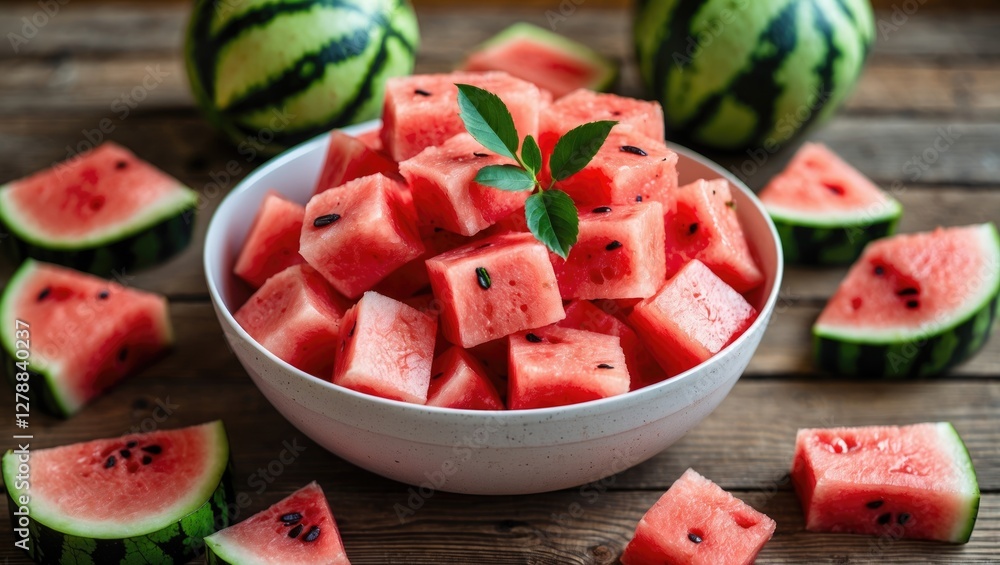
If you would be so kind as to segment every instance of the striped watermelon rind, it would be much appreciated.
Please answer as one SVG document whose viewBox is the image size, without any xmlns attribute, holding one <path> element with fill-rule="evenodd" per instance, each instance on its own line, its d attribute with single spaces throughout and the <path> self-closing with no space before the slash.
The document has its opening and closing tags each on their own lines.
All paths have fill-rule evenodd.
<svg viewBox="0 0 1000 565">
<path fill-rule="evenodd" d="M 958 522 L 950 540 L 953 543 L 963 544 L 969 541 L 976 523 L 981 502 L 981 493 L 976 472 L 974 468 L 971 456 L 966 445 L 951 422 L 941 422 L 936 425 L 946 444 L 953 450 L 951 460 L 960 468 L 966 484 L 972 492 L 971 497 L 971 503 L 967 508 L 966 519 Z"/>
<path fill-rule="evenodd" d="M 191 15 L 185 48 L 187 71 L 195 99 L 213 124 L 246 154 L 272 154 L 330 130 L 379 117 L 381 112 L 385 82 L 389 77 L 411 74 L 420 37 L 415 13 L 407 0 L 274 0 L 263 3 L 235 3 L 230 0 L 198 0 Z"/>
<path fill-rule="evenodd" d="M 867 213 L 860 215 L 853 221 L 840 218 L 833 218 L 826 222 L 808 218 L 798 217 L 788 213 L 783 213 L 765 205 L 779 235 L 785 260 L 791 263 L 825 265 L 847 264 L 857 259 L 867 244 L 875 240 L 894 234 L 902 213 L 902 206 L 896 200 L 888 200 L 885 212 L 877 215 Z"/>
<path fill-rule="evenodd" d="M 980 228 L 987 251 L 993 257 L 988 259 L 990 268 L 980 289 L 980 294 L 970 307 L 928 329 L 881 332 L 863 328 L 830 328 L 817 324 L 813 326 L 813 348 L 815 360 L 821 368 L 834 374 L 855 378 L 890 379 L 916 378 L 937 375 L 967 360 L 980 350 L 989 339 L 1000 311 L 1000 235 L 993 224 L 982 224 Z"/>
</svg>

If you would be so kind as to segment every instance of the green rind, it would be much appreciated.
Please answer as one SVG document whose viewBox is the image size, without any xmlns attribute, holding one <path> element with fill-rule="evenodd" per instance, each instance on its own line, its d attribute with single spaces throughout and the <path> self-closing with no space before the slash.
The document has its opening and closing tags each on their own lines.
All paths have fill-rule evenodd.
<svg viewBox="0 0 1000 565">
<path fill-rule="evenodd" d="M 938 425 L 944 427 L 947 435 L 952 441 L 951 443 L 955 451 L 953 460 L 955 464 L 962 468 L 974 492 L 971 498 L 966 519 L 960 526 L 956 535 L 949 540 L 953 543 L 965 544 L 969 541 L 977 519 L 981 500 L 981 493 L 978 483 L 977 477 L 968 448 L 952 424 L 945 422 Z"/>
<path fill-rule="evenodd" d="M 833 227 L 823 227 L 813 226 L 798 222 L 791 222 L 771 215 L 781 242 L 785 262 L 810 265 L 838 265 L 849 264 L 858 258 L 866 245 L 874 240 L 894 234 L 899 221 L 899 215 L 886 220 Z"/>
</svg>

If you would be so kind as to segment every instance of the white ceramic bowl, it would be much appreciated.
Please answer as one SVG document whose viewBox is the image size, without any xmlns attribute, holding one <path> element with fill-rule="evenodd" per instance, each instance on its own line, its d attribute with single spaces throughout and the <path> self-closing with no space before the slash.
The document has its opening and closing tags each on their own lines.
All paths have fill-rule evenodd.
<svg viewBox="0 0 1000 565">
<path fill-rule="evenodd" d="M 267 191 L 273 189 L 302 204 L 310 197 L 324 158 L 328 137 L 324 135 L 292 149 L 258 168 L 226 197 L 210 222 L 204 254 L 204 266 L 213 304 L 227 340 L 255 384 L 285 418 L 321 446 L 348 461 L 386 477 L 421 487 L 417 492 L 425 498 L 435 490 L 477 494 L 521 494 L 550 491 L 584 484 L 623 471 L 657 454 L 681 438 L 719 405 L 743 372 L 761 339 L 775 305 L 783 269 L 777 232 L 757 199 L 741 182 L 714 163 L 682 147 L 673 147 L 680 155 L 678 166 L 681 185 L 699 178 L 725 178 L 733 184 L 737 210 L 752 247 L 767 277 L 756 303 L 760 316 L 740 338 L 708 361 L 667 381 L 616 397 L 558 408 L 497 412 L 440 409 L 383 399 L 346 389 L 293 368 L 261 347 L 241 328 L 232 315 L 248 295 L 231 270 L 255 214 Z M 347 130 L 357 134 L 378 126 L 374 121 Z"/>
</svg>

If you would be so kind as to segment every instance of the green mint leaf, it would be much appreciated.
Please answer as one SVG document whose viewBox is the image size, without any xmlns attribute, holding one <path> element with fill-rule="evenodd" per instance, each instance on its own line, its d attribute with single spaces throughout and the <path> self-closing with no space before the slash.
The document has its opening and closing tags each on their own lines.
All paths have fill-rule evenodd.
<svg viewBox="0 0 1000 565">
<path fill-rule="evenodd" d="M 530 172 L 516 165 L 508 164 L 489 165 L 482 168 L 478 171 L 474 181 L 480 184 L 507 191 L 526 191 L 534 189 L 536 182 L 534 175 Z"/>
<path fill-rule="evenodd" d="M 564 134 L 558 141 L 550 158 L 550 166 L 552 178 L 556 181 L 563 180 L 583 169 L 593 158 L 604 143 L 612 128 L 618 122 L 612 121 L 598 121 L 581 125 Z"/>
<path fill-rule="evenodd" d="M 536 176 L 541 171 L 542 163 L 542 156 L 538 144 L 532 136 L 528 134 L 523 142 L 521 150 L 521 156 L 524 166 Z"/>
<path fill-rule="evenodd" d="M 525 211 L 528 226 L 532 234 L 552 251 L 564 259 L 568 257 L 571 247 L 577 242 L 579 227 L 578 213 L 571 196 L 560 190 L 547 190 L 532 195 L 526 200 Z"/>
<path fill-rule="evenodd" d="M 483 146 L 501 155 L 517 160 L 516 154 L 519 144 L 519 138 L 511 114 L 501 99 L 496 95 L 483 89 L 465 84 L 457 84 L 460 115 L 467 131 Z"/>
</svg>

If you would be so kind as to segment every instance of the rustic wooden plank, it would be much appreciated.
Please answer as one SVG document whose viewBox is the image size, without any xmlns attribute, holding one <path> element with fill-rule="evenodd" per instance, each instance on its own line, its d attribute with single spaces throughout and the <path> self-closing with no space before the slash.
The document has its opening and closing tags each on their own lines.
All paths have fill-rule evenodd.
<svg viewBox="0 0 1000 565">
<path fill-rule="evenodd" d="M 853 94 L 845 104 L 844 113 L 856 112 L 879 113 L 888 112 L 947 113 L 954 115 L 983 114 L 993 116 L 1000 110 L 1000 69 L 991 64 L 952 64 L 933 66 L 920 61 L 902 63 L 876 58 L 866 68 Z"/>
</svg>

